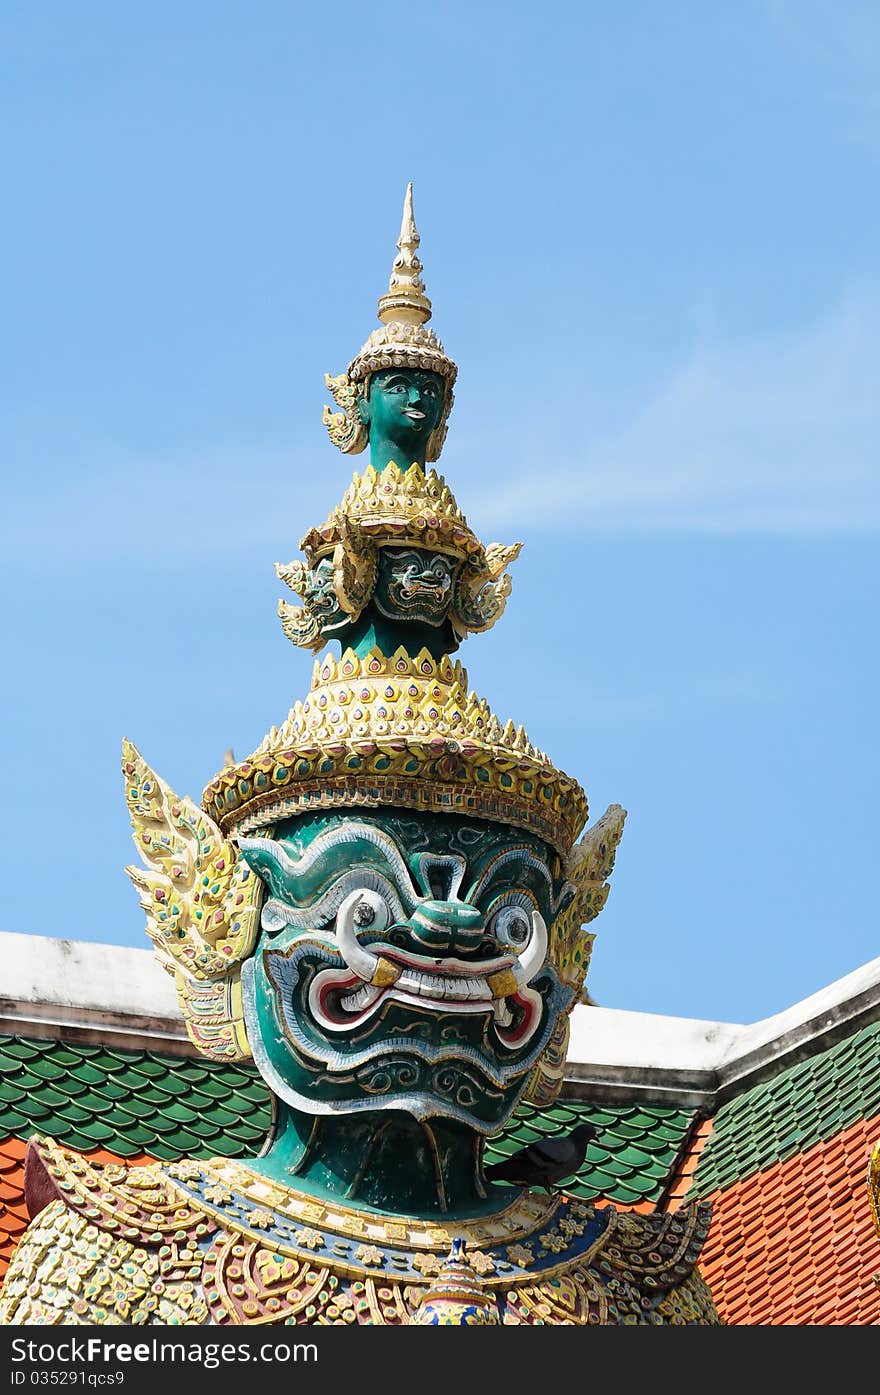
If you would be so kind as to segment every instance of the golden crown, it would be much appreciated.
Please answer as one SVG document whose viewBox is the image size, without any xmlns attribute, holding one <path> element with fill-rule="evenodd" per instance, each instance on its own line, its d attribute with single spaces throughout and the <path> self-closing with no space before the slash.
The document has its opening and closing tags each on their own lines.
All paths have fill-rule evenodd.
<svg viewBox="0 0 880 1395">
<path fill-rule="evenodd" d="M 355 473 L 339 504 L 333 508 L 325 522 L 306 533 L 300 545 L 313 561 L 332 551 L 352 523 L 378 544 L 422 546 L 445 552 L 464 560 L 482 556 L 485 549 L 470 527 L 445 479 L 432 469 L 425 471 L 416 463 L 403 470 L 393 461 L 379 473 L 371 464 L 362 474 Z"/>
<path fill-rule="evenodd" d="M 348 649 L 338 661 L 328 656 L 315 664 L 311 690 L 304 702 L 297 702 L 280 728 L 273 728 L 252 756 L 221 771 L 204 791 L 203 807 L 228 837 L 251 831 L 294 814 L 342 806 L 391 806 L 484 818 L 529 830 L 566 856 L 587 818 L 587 799 L 579 783 L 556 769 L 546 754 L 532 744 L 522 727 L 501 723 L 484 700 L 469 690 L 465 669 L 445 656 L 436 661 L 425 649 L 413 657 L 401 648 L 388 658 L 375 648 L 361 658 Z"/>
</svg>

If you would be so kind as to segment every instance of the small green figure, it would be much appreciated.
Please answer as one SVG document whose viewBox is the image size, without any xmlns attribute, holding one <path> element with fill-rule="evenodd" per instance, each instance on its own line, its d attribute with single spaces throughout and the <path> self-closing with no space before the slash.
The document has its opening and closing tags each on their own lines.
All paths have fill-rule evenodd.
<svg viewBox="0 0 880 1395">
<path fill-rule="evenodd" d="M 369 444 L 371 463 L 378 473 L 392 462 L 403 470 L 414 463 L 422 468 L 439 458 L 444 442 L 457 370 L 433 330 L 425 327 L 433 311 L 421 274 L 423 267 L 417 254 L 420 238 L 414 219 L 411 183 L 407 189 L 399 239 L 387 293 L 380 298 L 378 308 L 379 327 L 373 331 L 344 374 L 324 377 L 341 411 L 336 413 L 325 407 L 324 423 L 334 444 L 345 453 L 360 453 Z"/>
<path fill-rule="evenodd" d="M 438 373 L 416 369 L 394 368 L 379 371 L 371 376 L 365 392 L 358 400 L 359 417 L 368 431 L 371 464 L 379 471 L 391 462 L 411 464 L 416 463 L 424 467 L 428 442 L 441 423 L 444 413 L 446 390 L 444 380 Z"/>
</svg>

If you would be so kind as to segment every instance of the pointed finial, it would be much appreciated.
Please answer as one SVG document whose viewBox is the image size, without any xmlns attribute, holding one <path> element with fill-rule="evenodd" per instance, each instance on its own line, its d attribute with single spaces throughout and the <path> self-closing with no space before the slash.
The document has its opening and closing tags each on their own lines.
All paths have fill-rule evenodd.
<svg viewBox="0 0 880 1395">
<path fill-rule="evenodd" d="M 398 253 L 393 264 L 388 293 L 379 300 L 378 317 L 384 323 L 424 324 L 431 318 L 432 304 L 426 294 L 421 274 L 423 267 L 417 253 L 420 237 L 415 223 L 412 200 L 412 182 L 406 190 L 400 235 L 397 243 Z"/>
</svg>

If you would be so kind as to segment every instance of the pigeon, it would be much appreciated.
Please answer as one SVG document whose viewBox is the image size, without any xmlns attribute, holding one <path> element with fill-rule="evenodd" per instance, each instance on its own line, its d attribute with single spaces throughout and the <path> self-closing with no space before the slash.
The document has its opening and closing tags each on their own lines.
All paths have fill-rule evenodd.
<svg viewBox="0 0 880 1395">
<path fill-rule="evenodd" d="M 541 1139 L 516 1152 L 501 1161 L 485 1168 L 485 1176 L 490 1182 L 502 1181 L 521 1186 L 543 1186 L 548 1193 L 557 1184 L 575 1173 L 583 1163 L 588 1144 L 599 1135 L 600 1130 L 590 1122 L 577 1125 L 566 1137 Z"/>
</svg>

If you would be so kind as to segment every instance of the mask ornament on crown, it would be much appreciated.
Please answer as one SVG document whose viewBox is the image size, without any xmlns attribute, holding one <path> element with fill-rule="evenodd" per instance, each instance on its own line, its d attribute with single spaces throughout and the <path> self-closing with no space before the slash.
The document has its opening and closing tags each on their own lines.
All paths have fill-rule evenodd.
<svg viewBox="0 0 880 1395">
<path fill-rule="evenodd" d="M 315 659 L 310 690 L 246 760 L 232 761 L 209 782 L 200 805 L 177 796 L 128 741 L 122 750 L 126 797 L 142 867 L 129 867 L 159 961 L 172 974 L 188 1035 L 199 1052 L 220 1062 L 252 1060 L 272 1095 L 274 1124 L 261 1156 L 244 1161 L 181 1162 L 150 1178 L 150 1224 L 155 1235 L 165 1202 L 177 1219 L 190 1207 L 204 1274 L 202 1297 L 184 1321 L 564 1322 L 665 1320 L 662 1304 L 690 1282 L 679 1264 L 645 1296 L 631 1272 L 642 1250 L 654 1261 L 670 1218 L 625 1221 L 563 1198 L 519 1192 L 486 1180 L 482 1151 L 523 1100 L 546 1106 L 561 1089 L 571 1011 L 585 1000 L 593 921 L 603 907 L 626 814 L 614 804 L 586 833 L 587 797 L 512 721 L 500 722 L 451 655 L 466 636 L 489 629 L 502 614 L 519 545 L 481 544 L 442 477 L 430 468 L 443 446 L 457 369 L 431 329 L 409 187 L 389 290 L 379 301 L 379 324 L 344 374 L 327 380 L 340 411 L 324 413 L 331 440 L 345 453 L 370 448 L 371 460 L 326 519 L 301 539 L 305 559 L 275 568 L 303 604 L 279 603 L 283 629 L 295 645 L 316 651 L 337 639 L 342 653 Z M 626 1226 L 625 1273 L 613 1292 L 588 1259 Z M 49 1142 L 34 1147 L 42 1194 L 73 1165 Z M 711 1320 L 711 1303 L 697 1275 L 684 1305 L 692 1321 Z M 706 1224 L 696 1211 L 679 1224 L 682 1255 Z M 131 1195 L 120 1200 L 131 1233 Z"/>
</svg>

